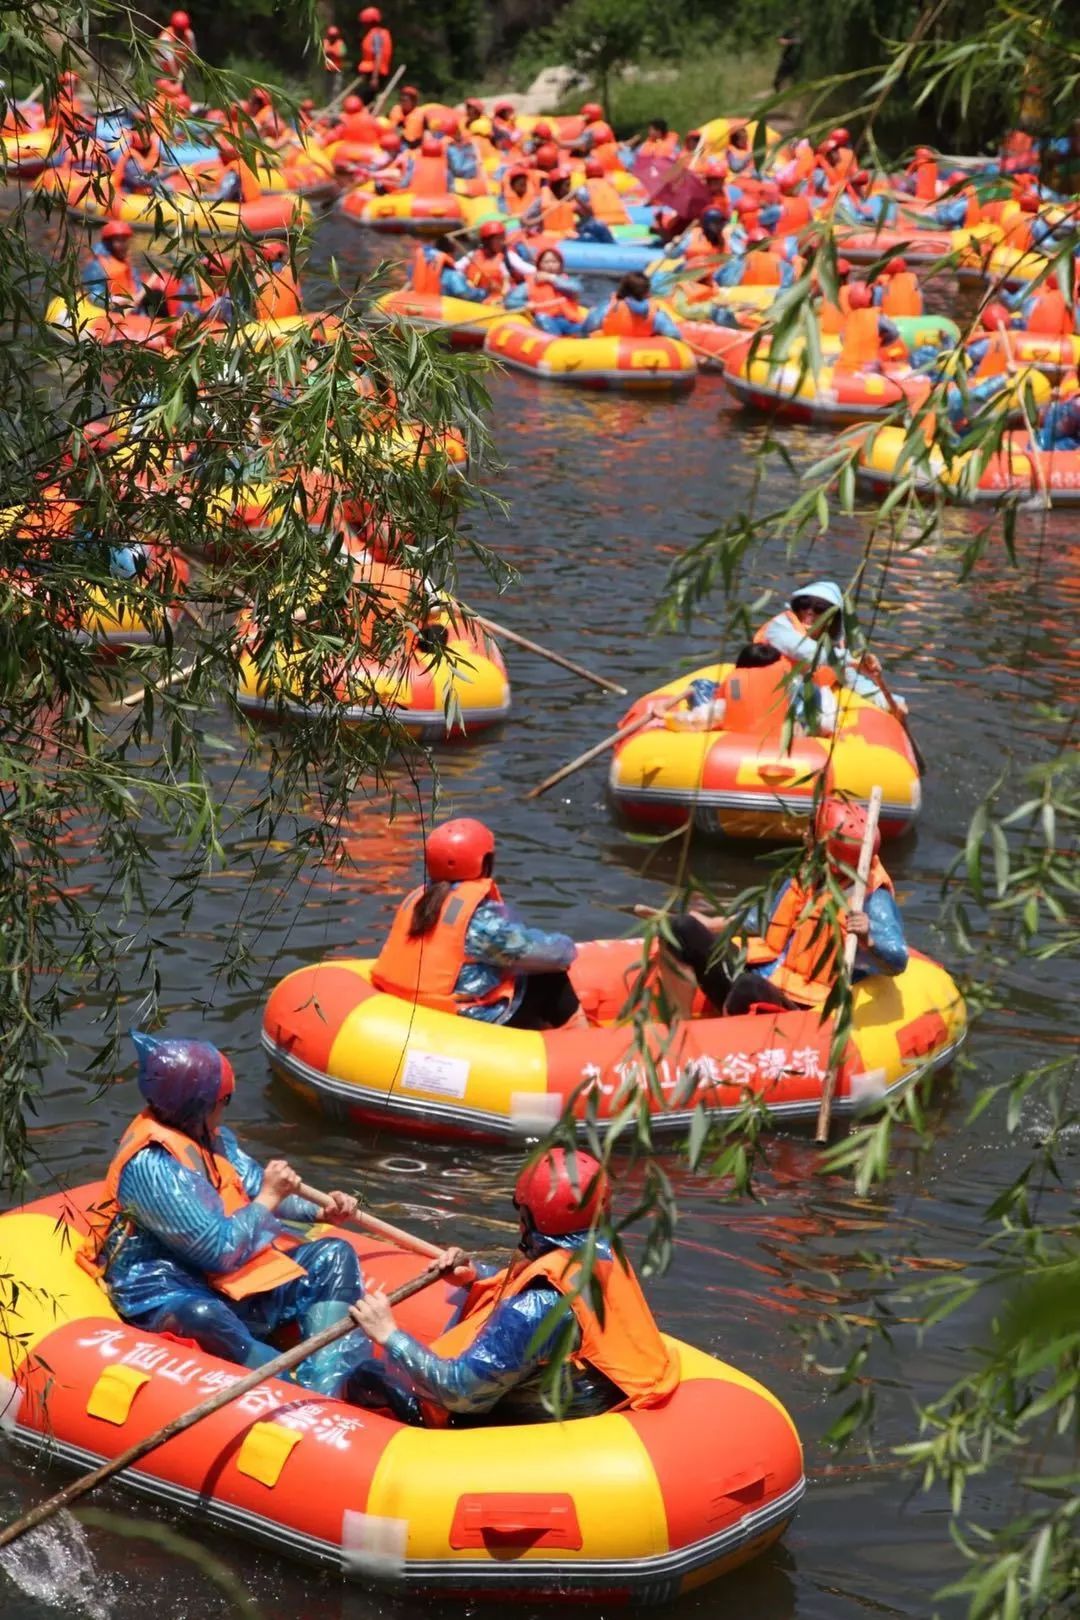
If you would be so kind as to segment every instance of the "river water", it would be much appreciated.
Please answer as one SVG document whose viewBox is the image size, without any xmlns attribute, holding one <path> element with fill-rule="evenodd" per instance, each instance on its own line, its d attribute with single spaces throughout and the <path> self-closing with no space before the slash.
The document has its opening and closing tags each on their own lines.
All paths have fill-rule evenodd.
<svg viewBox="0 0 1080 1620">
<path fill-rule="evenodd" d="M 860 1198 L 843 1176 L 823 1177 L 806 1136 L 780 1136 L 770 1143 L 756 1201 L 728 1202 L 723 1186 L 666 1154 L 681 1209 L 672 1267 L 649 1291 L 663 1325 L 764 1380 L 787 1404 L 805 1441 L 809 1491 L 785 1542 L 745 1569 L 672 1608 L 679 1620 L 744 1614 L 758 1620 L 926 1620 L 934 1591 L 957 1571 L 943 1498 L 916 1494 L 886 1452 L 912 1436 L 911 1402 L 940 1392 L 986 1329 L 975 1311 L 955 1318 L 923 1347 L 908 1335 L 877 1361 L 878 1457 L 831 1457 L 822 1436 L 841 1408 L 828 1398 L 828 1377 L 804 1362 L 803 1339 L 839 1299 L 857 1309 L 868 1288 L 857 1255 L 876 1247 L 897 1263 L 972 1260 L 985 1233 L 983 1208 L 1023 1162 L 992 1110 L 968 1129 L 964 1114 L 975 1087 L 1060 1052 L 1070 1034 L 1065 965 L 1002 976 L 1008 1005 L 977 1023 L 960 1071 L 939 1083 L 931 1110 L 937 1137 L 925 1157 L 901 1136 L 887 1187 Z M 722 651 L 723 603 L 708 604 L 689 633 L 649 636 L 647 624 L 675 555 L 748 502 L 765 429 L 731 405 L 719 379 L 704 377 L 688 397 L 653 401 L 575 392 L 512 375 L 492 376 L 492 430 L 503 467 L 489 481 L 512 504 L 508 519 L 477 515 L 474 528 L 522 577 L 500 601 L 486 578 L 466 573 L 463 594 L 477 608 L 639 691 Z M 255 872 L 242 829 L 185 929 L 168 909 L 181 854 L 160 838 L 154 935 L 167 946 L 169 1027 L 212 1038 L 231 1053 L 240 1083 L 231 1121 L 256 1155 L 286 1155 L 314 1183 L 362 1188 L 374 1209 L 435 1239 L 482 1245 L 513 1241 L 509 1193 L 520 1157 L 514 1151 L 412 1143 L 388 1130 L 356 1138 L 328 1129 L 268 1076 L 258 1040 L 264 994 L 281 974 L 326 955 L 375 949 L 400 895 L 419 875 L 416 799 L 388 826 L 386 795 L 355 805 L 348 867 L 308 870 L 286 891 L 284 858 L 271 853 Z M 1021 514 L 1018 572 L 995 541 L 967 584 L 958 583 L 962 551 L 986 517 L 952 511 L 928 546 L 892 557 L 875 637 L 930 763 L 919 831 L 886 853 L 912 941 L 968 971 L 937 931 L 942 874 L 961 847 L 971 808 L 1006 766 L 1017 772 L 1050 756 L 1054 734 L 1043 706 L 1065 704 L 1074 690 L 1080 582 L 1067 514 Z M 627 919 L 612 908 L 662 898 L 676 859 L 619 829 L 605 804 L 603 765 L 585 770 L 536 803 L 523 803 L 524 790 L 614 727 L 625 703 L 510 648 L 514 715 L 498 733 L 440 753 L 444 813 L 480 814 L 498 833 L 500 884 L 532 921 L 588 939 L 624 931 Z M 175 1620 L 215 1620 L 233 1609 L 199 1566 L 155 1542 L 71 1526 L 0 1574 L 0 1611 L 12 1620 L 48 1620 L 74 1613 L 133 1620 L 153 1608 Z M 130 1079 L 98 1095 L 81 1073 L 101 1007 L 91 1001 L 71 1013 L 67 1066 L 50 1070 L 34 1133 L 42 1188 L 99 1176 L 136 1101 Z M 403 1620 L 422 1605 L 318 1575 L 216 1533 L 209 1549 L 248 1588 L 267 1617 Z M 827 573 L 847 581 L 861 559 L 868 523 L 857 514 L 790 559 L 778 540 L 755 552 L 744 596 Z M 239 914 L 255 932 L 258 973 L 249 988 L 230 991 L 212 967 Z M 57 1483 L 0 1450 L 0 1520 L 8 1519 Z M 345 268 L 360 268 L 375 250 L 353 226 L 331 215 L 318 229 L 313 269 L 334 253 Z M 723 894 L 755 877 L 754 855 L 699 847 L 692 868 Z M 96 850 L 72 845 L 72 883 L 104 886 L 107 877 Z M 767 510 L 791 498 L 792 479 L 774 460 L 759 499 Z M 808 461 L 825 440 L 795 428 L 783 437 L 797 461 Z M 133 955 L 124 1019 L 134 1023 L 140 989 Z M 128 1522 L 132 1500 L 116 1492 L 100 1500 Z M 976 1508 L 993 1513 L 1003 1495 L 989 1486 Z M 230 780 L 236 767 L 221 747 L 213 769 Z M 440 1620 L 463 1606 L 422 1606 Z"/>
</svg>

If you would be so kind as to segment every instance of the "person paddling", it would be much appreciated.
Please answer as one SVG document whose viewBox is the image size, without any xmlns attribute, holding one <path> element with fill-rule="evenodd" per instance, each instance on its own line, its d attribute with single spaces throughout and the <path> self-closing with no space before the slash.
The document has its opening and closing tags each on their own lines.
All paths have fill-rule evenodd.
<svg viewBox="0 0 1080 1620">
<path fill-rule="evenodd" d="M 532 1422 L 552 1416 L 543 1401 L 543 1371 L 569 1321 L 563 1417 L 580 1417 L 622 1406 L 637 1409 L 662 1405 L 680 1385 L 678 1350 L 662 1338 L 633 1271 L 593 1229 L 610 1207 L 611 1187 L 607 1171 L 589 1154 L 554 1147 L 525 1166 L 515 1183 L 514 1202 L 520 1221 L 519 1242 L 510 1266 L 475 1281 L 454 1324 L 428 1347 L 401 1329 L 382 1289 L 372 1289 L 350 1310 L 355 1322 L 383 1351 L 387 1397 L 398 1416 L 436 1426 L 482 1418 L 496 1409 L 499 1422 Z M 580 1253 L 595 1241 L 590 1285 L 585 1286 Z"/>
<path fill-rule="evenodd" d="M 853 933 L 859 942 L 852 982 L 874 974 L 896 977 L 908 966 L 908 948 L 891 878 L 879 859 L 880 837 L 875 828 L 872 862 L 862 912 L 843 912 L 842 899 L 853 885 L 867 819 L 863 807 L 829 795 L 806 831 L 807 854 L 800 871 L 783 885 L 761 933 L 747 940 L 745 966 L 740 970 L 716 948 L 716 936 L 729 925 L 726 917 L 705 917 L 692 911 L 668 919 L 673 942 L 663 940 L 660 949 L 661 983 L 676 1017 L 692 1017 L 697 988 L 708 1002 L 707 1016 L 742 1016 L 756 1007 L 787 1009 L 823 1006 L 835 984 L 844 936 Z"/>
<path fill-rule="evenodd" d="M 320 1208 L 297 1196 L 301 1178 L 286 1161 L 276 1158 L 263 1167 L 242 1150 L 223 1120 L 236 1088 L 231 1062 L 213 1044 L 189 1038 L 161 1038 L 134 1030 L 138 1061 L 138 1086 L 146 1106 L 126 1129 L 106 1175 L 104 1199 L 97 1208 L 82 1264 L 101 1278 L 119 1315 L 139 1328 L 195 1340 L 203 1349 L 246 1367 L 260 1366 L 278 1355 L 270 1335 L 294 1323 L 305 1338 L 339 1319 L 364 1290 L 357 1253 L 345 1239 L 327 1237 L 306 1241 L 289 1233 L 284 1222 L 346 1221 L 356 1212 L 356 1199 L 339 1190 Z M 338 1394 L 372 1350 L 367 1338 L 358 1332 L 336 1342 L 299 1364 L 296 1381 L 323 1394 Z"/>
</svg>

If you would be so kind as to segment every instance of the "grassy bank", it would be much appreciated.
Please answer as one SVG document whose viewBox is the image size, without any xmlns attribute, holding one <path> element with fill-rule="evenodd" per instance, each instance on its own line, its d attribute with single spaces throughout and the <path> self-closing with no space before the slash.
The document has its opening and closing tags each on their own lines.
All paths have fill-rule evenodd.
<svg viewBox="0 0 1080 1620">
<path fill-rule="evenodd" d="M 612 83 L 607 114 L 620 138 L 643 130 L 653 116 L 666 119 L 670 127 L 684 133 L 717 116 L 749 113 L 757 102 L 771 92 L 776 53 L 740 52 L 730 47 L 714 45 L 681 59 L 646 60 Z M 584 97 L 578 92 L 565 105 L 554 111 L 576 111 Z M 595 87 L 587 93 L 600 95 Z"/>
</svg>

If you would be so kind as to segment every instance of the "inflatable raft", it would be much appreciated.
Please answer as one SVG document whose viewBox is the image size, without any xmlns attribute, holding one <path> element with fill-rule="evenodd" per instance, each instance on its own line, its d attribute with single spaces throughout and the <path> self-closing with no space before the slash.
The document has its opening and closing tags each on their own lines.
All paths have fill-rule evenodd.
<svg viewBox="0 0 1080 1620">
<path fill-rule="evenodd" d="M 481 348 L 492 321 L 507 315 L 501 303 L 478 302 L 435 294 L 416 293 L 407 287 L 381 294 L 371 305 L 368 318 L 374 323 L 407 325 L 427 332 L 442 331 L 447 333 L 452 348 Z"/>
<path fill-rule="evenodd" d="M 739 361 L 730 353 L 724 371 L 724 383 L 742 406 L 803 423 L 839 427 L 886 416 L 906 403 L 914 410 L 931 391 L 927 378 L 902 364 L 887 372 L 845 369 L 824 364 L 816 373 L 807 361 L 796 356 L 773 360 L 767 353 Z"/>
<path fill-rule="evenodd" d="M 793 737 L 785 750 L 781 725 L 762 724 L 761 733 L 678 729 L 676 713 L 668 724 L 664 716 L 627 739 L 613 752 L 608 785 L 614 802 L 629 819 L 659 827 L 682 827 L 690 816 L 699 830 L 732 839 L 794 840 L 802 835 L 812 810 L 815 786 L 825 772 L 835 792 L 866 804 L 875 784 L 884 790 L 879 824 L 884 837 L 900 836 L 914 825 L 921 807 L 921 781 L 910 742 L 900 720 L 855 693 L 843 689 L 839 695 L 835 735 Z M 656 701 L 682 694 L 693 680 L 725 681 L 735 671 L 731 664 L 714 664 L 681 676 L 639 699 L 622 718 L 621 727 L 634 723 Z"/>
<path fill-rule="evenodd" d="M 339 207 L 342 214 L 357 224 L 384 232 L 408 232 L 437 235 L 460 227 L 467 222 L 462 198 L 452 192 L 439 195 L 419 195 L 408 190 L 381 194 L 355 187 L 340 199 Z"/>
<path fill-rule="evenodd" d="M 118 1483 L 161 1505 L 197 1513 L 199 1521 L 350 1575 L 396 1582 L 408 1593 L 511 1599 L 572 1596 L 592 1602 L 666 1602 L 738 1566 L 774 1542 L 792 1520 L 805 1487 L 798 1434 L 779 1400 L 750 1377 L 688 1345 L 669 1340 L 680 1359 L 682 1382 L 663 1407 L 621 1411 L 558 1423 L 426 1430 L 270 1379 L 118 1475 Z M 117 1317 L 102 1286 L 77 1265 L 76 1250 L 104 1187 L 96 1183 L 0 1215 L 0 1291 L 7 1329 L 0 1339 L 4 1425 L 9 1441 L 82 1471 L 110 1458 L 237 1379 L 242 1369 L 185 1342 L 130 1327 Z M 440 1282 L 394 1308 L 403 1327 L 426 1342 L 452 1321 L 461 1293 Z M 421 1260 L 337 1228 L 358 1249 L 366 1276 L 390 1290 L 419 1272 Z"/>
<path fill-rule="evenodd" d="M 650 1078 L 633 1025 L 618 1020 L 644 964 L 640 939 L 581 944 L 569 974 L 591 1025 L 537 1032 L 489 1024 L 407 1002 L 372 986 L 370 960 L 333 960 L 298 969 L 275 986 L 264 1012 L 262 1038 L 272 1068 L 298 1095 L 336 1121 L 384 1129 L 394 1123 L 418 1136 L 486 1140 L 545 1134 L 567 1111 L 583 1131 L 585 1114 L 609 1118 L 634 1100 L 646 1099 L 656 1136 L 683 1134 L 701 1103 L 711 1117 L 733 1116 L 753 1094 L 782 1119 L 809 1119 L 817 1114 L 834 1031 L 833 1022 L 810 1010 L 695 1017 L 674 1026 L 648 1020 L 644 1034 L 655 1079 Z M 840 1061 L 834 1109 L 842 1113 L 901 1088 L 950 1059 L 964 1036 L 966 1016 L 963 1000 L 945 969 L 913 951 L 904 974 L 866 978 L 853 988 L 853 1024 Z"/>
<path fill-rule="evenodd" d="M 433 618 L 425 633 L 438 626 L 445 632 L 445 656 L 436 660 L 415 637 L 399 659 L 390 665 L 373 659 L 357 660 L 341 671 L 327 671 L 326 681 L 336 700 L 332 711 L 338 719 L 353 723 L 394 721 L 422 742 L 461 739 L 506 720 L 511 710 L 510 685 L 502 655 L 495 643 L 474 627 L 453 624 L 445 615 Z M 289 653 L 277 653 L 271 668 L 260 668 L 250 648 L 240 658 L 238 701 L 243 709 L 273 719 L 318 714 L 321 704 L 318 693 L 305 699 L 291 679 Z"/>
<path fill-rule="evenodd" d="M 836 232 L 836 251 L 854 265 L 866 265 L 895 256 L 902 256 L 910 268 L 931 265 L 955 255 L 966 257 L 973 252 L 980 255 L 985 251 L 986 232 L 996 228 L 979 226 L 950 231 L 936 231 L 899 227 L 838 228 Z"/>
<path fill-rule="evenodd" d="M 166 188 L 150 194 L 113 193 L 110 178 L 58 170 L 45 172 L 38 184 L 64 196 L 68 211 L 97 224 L 108 218 L 122 219 L 138 231 L 172 233 L 186 231 L 199 237 L 216 239 L 283 236 L 298 230 L 310 222 L 312 210 L 306 200 L 289 191 L 270 192 L 250 202 L 232 203 L 205 200 L 189 192 Z"/>
<path fill-rule="evenodd" d="M 641 391 L 666 391 L 690 387 L 696 380 L 698 369 L 694 353 L 685 342 L 656 334 L 649 337 L 620 337 L 599 333 L 583 337 L 546 334 L 525 317 L 510 316 L 492 323 L 484 341 L 484 352 L 514 369 L 551 380 L 594 389 L 619 389 Z"/>
<path fill-rule="evenodd" d="M 910 456 L 901 464 L 905 435 L 903 428 L 886 425 L 867 435 L 856 466 L 859 484 L 879 495 L 913 474 L 914 490 L 927 496 L 942 495 L 952 503 L 997 505 L 1008 499 L 1037 500 L 1053 507 L 1080 507 L 1080 451 L 1038 450 L 1027 432 L 1017 431 L 1005 433 L 999 450 L 987 459 L 977 452 L 961 452 L 947 462 L 939 447 L 933 445 L 925 459 L 914 461 Z"/>
</svg>

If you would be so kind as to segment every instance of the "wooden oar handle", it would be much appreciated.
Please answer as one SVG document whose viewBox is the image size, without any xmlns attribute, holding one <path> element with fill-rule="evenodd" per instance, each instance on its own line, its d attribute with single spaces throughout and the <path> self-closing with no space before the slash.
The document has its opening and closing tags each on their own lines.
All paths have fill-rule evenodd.
<svg viewBox="0 0 1080 1620">
<path fill-rule="evenodd" d="M 72 1482 L 46 1501 L 0 1531 L 0 1548 L 5 1547 L 102 1483 L 137 1462 L 160 1446 L 249 1392 L 265 1381 L 287 1373 L 309 1356 L 357 1330 L 356 1323 L 347 1315 L 320 1332 L 245 1375 L 126 1449 L 94 1470 Z M 443 1275 L 443 1268 L 433 1265 L 416 1277 L 401 1285 L 387 1297 L 391 1305 L 399 1303 L 434 1283 Z"/>
<path fill-rule="evenodd" d="M 350 1219 L 363 1229 L 392 1243 L 409 1252 L 429 1258 L 435 1258 L 442 1254 L 446 1246 L 440 1246 L 371 1215 L 359 1208 Z M 329 1201 L 328 1194 L 301 1182 L 297 1195 L 317 1205 L 320 1209 L 325 1208 Z"/>
<path fill-rule="evenodd" d="M 599 757 L 605 752 L 643 730 L 655 719 L 665 713 L 681 700 L 684 694 L 680 693 L 666 698 L 614 733 L 608 735 L 595 745 L 563 766 L 523 796 L 527 799 L 537 798 L 566 778 Z"/>
</svg>

